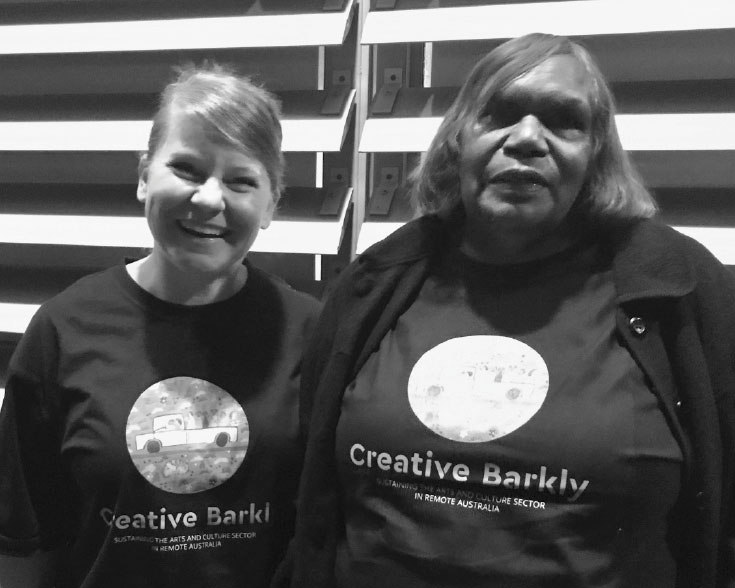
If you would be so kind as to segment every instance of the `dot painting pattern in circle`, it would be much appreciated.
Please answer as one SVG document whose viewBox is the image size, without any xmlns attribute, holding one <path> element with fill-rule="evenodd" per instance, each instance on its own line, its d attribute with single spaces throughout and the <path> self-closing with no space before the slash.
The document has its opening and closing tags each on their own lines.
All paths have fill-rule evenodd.
<svg viewBox="0 0 735 588">
<path fill-rule="evenodd" d="M 527 423 L 541 407 L 548 393 L 549 383 L 548 369 L 542 357 L 531 347 L 516 339 L 498 336 L 468 336 L 448 340 L 429 350 L 421 356 L 412 369 L 408 382 L 408 399 L 413 412 L 421 422 L 435 433 L 450 440 L 468 443 L 488 442 L 507 435 Z"/>
<path fill-rule="evenodd" d="M 160 381 L 146 389 L 135 402 L 127 420 L 126 437 L 128 451 L 136 468 L 150 484 L 165 491 L 180 494 L 198 493 L 218 486 L 228 480 L 237 470 L 245 458 L 249 442 L 249 422 L 241 405 L 228 393 L 214 384 L 205 380 L 182 376 Z"/>
</svg>

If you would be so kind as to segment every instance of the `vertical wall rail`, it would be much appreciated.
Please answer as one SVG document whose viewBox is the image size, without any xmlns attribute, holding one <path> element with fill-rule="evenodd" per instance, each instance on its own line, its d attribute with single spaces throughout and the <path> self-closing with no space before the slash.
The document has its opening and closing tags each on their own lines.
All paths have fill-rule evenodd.
<svg viewBox="0 0 735 588">
<path fill-rule="evenodd" d="M 352 184 L 354 188 L 353 194 L 352 239 L 350 247 L 350 257 L 354 258 L 357 247 L 357 241 L 364 218 L 367 199 L 370 190 L 368 154 L 360 153 L 358 147 L 363 127 L 368 116 L 369 106 L 372 96 L 372 90 L 370 64 L 370 46 L 361 44 L 362 30 L 370 8 L 369 1 L 362 0 L 357 5 L 357 37 L 355 61 L 355 79 L 356 101 L 355 124 L 355 136 L 353 156 L 353 177 Z"/>
</svg>

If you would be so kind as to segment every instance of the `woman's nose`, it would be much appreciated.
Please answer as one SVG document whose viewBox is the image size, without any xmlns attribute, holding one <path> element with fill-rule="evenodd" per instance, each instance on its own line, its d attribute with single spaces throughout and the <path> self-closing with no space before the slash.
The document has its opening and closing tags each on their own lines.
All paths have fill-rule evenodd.
<svg viewBox="0 0 735 588">
<path fill-rule="evenodd" d="M 215 213 L 221 212 L 224 208 L 224 188 L 221 181 L 218 178 L 210 177 L 198 187 L 191 199 L 192 204 L 211 211 Z"/>
<path fill-rule="evenodd" d="M 548 147 L 546 142 L 543 124 L 534 114 L 527 114 L 511 127 L 507 138 L 504 145 L 506 152 L 510 155 L 514 155 L 520 157 L 544 157 L 548 152 Z"/>
</svg>

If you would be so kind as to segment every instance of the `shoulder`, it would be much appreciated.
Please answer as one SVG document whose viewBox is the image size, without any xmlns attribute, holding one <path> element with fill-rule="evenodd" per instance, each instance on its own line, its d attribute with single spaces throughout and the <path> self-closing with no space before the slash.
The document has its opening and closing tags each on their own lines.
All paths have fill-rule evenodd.
<svg viewBox="0 0 735 588">
<path fill-rule="evenodd" d="M 657 219 L 644 219 L 635 222 L 620 232 L 622 238 L 619 240 L 623 246 L 641 249 L 651 249 L 657 254 L 665 257 L 677 255 L 682 253 L 690 257 L 705 259 L 716 261 L 715 257 L 707 248 L 694 238 L 672 227 Z"/>
<path fill-rule="evenodd" d="M 720 275 L 726 279 L 733 276 L 732 270 L 723 264 L 708 248 L 695 238 L 658 221 L 647 221 L 640 223 L 639 229 L 649 243 L 655 240 L 659 242 L 663 249 L 661 257 L 673 259 L 679 257 L 682 262 L 687 264 L 696 276 L 703 277 L 710 275 Z"/>
<path fill-rule="evenodd" d="M 79 279 L 40 305 L 28 328 L 38 327 L 43 324 L 48 325 L 53 323 L 74 321 L 82 317 L 93 316 L 98 312 L 105 312 L 111 301 L 120 299 L 119 279 L 118 274 L 124 270 L 124 265 L 116 266 L 87 275 Z"/>
<path fill-rule="evenodd" d="M 695 291 L 707 290 L 716 283 L 728 293 L 733 287 L 734 273 L 725 266 L 703 245 L 694 239 L 657 220 L 644 220 L 607 234 L 606 238 L 612 246 L 613 263 L 617 282 L 622 299 L 647 298 L 659 296 L 682 296 Z"/>
<path fill-rule="evenodd" d="M 32 366 L 52 363 L 60 342 L 65 336 L 77 336 L 89 326 L 99 330 L 100 316 L 109 316 L 107 312 L 97 313 L 101 300 L 115 296 L 112 292 L 116 291 L 114 274 L 115 268 L 111 268 L 81 278 L 42 304 L 31 319 L 13 354 L 11 365 L 16 371 L 22 371 L 22 365 Z"/>
<path fill-rule="evenodd" d="M 119 276 L 120 272 L 124 271 L 124 266 L 122 264 L 87 275 L 79 279 L 41 305 L 41 310 L 54 314 L 61 312 L 68 312 L 71 308 L 85 306 L 92 301 L 97 302 L 112 297 L 118 292 Z"/>
<path fill-rule="evenodd" d="M 369 247 L 358 259 L 375 267 L 386 267 L 408 263 L 432 255 L 446 236 L 449 230 L 444 222 L 434 215 L 426 215 L 408 222 L 382 240 Z"/>
</svg>

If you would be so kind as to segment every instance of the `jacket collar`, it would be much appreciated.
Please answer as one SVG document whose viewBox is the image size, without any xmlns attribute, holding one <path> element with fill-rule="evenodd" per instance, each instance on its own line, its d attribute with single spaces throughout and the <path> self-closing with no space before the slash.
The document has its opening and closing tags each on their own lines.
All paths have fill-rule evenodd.
<svg viewBox="0 0 735 588">
<path fill-rule="evenodd" d="M 613 260 L 613 273 L 617 291 L 617 302 L 623 303 L 638 299 L 646 299 L 664 297 L 680 297 L 692 291 L 695 285 L 695 279 L 686 251 L 687 238 L 665 224 L 651 220 L 640 220 L 626 227 L 602 233 L 603 246 L 607 247 Z M 452 237 L 448 223 L 433 215 L 427 215 L 411 221 L 394 232 L 381 242 L 369 248 L 359 259 L 367 268 L 376 269 L 413 262 L 423 258 L 430 257 L 443 250 Z"/>
<path fill-rule="evenodd" d="M 433 215 L 426 215 L 408 222 L 381 241 L 368 248 L 358 259 L 371 269 L 375 269 L 408 263 L 424 258 L 430 257 L 439 252 L 450 237 L 451 232 L 446 222 Z"/>
<path fill-rule="evenodd" d="M 672 228 L 658 221 L 642 220 L 614 234 L 608 241 L 612 246 L 614 278 L 618 294 L 618 302 L 623 303 L 638 299 L 681 297 L 691 292 L 695 286 L 695 276 L 687 252 L 689 239 Z"/>
</svg>

